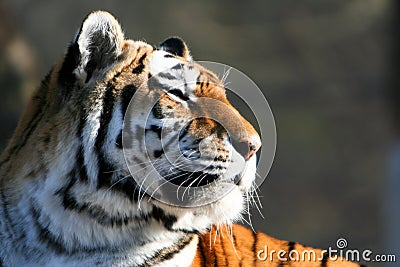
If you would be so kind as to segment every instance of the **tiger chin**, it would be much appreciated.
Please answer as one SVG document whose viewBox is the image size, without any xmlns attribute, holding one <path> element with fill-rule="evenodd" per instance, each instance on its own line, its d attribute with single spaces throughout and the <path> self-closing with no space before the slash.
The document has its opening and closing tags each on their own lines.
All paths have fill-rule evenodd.
<svg viewBox="0 0 400 267">
<path fill-rule="evenodd" d="M 256 152 L 261 146 L 260 137 L 250 123 L 245 120 L 226 98 L 224 86 L 215 74 L 194 62 L 184 41 L 176 37 L 169 38 L 156 47 L 143 42 L 126 39 L 117 20 L 107 12 L 97 11 L 88 15 L 72 40 L 63 59 L 52 68 L 30 101 L 0 161 L 0 266 L 256 266 L 275 266 L 279 260 L 261 261 L 257 259 L 257 251 L 267 245 L 272 249 L 301 250 L 306 248 L 296 243 L 276 240 L 261 233 L 254 233 L 241 226 L 230 224 L 240 217 L 245 201 L 245 195 L 250 189 L 254 180 L 256 165 Z M 148 193 L 135 179 L 135 173 L 145 169 L 141 165 L 146 161 L 149 154 L 157 172 L 164 173 L 167 181 L 178 186 L 203 186 L 202 181 L 206 184 L 230 184 L 232 189 L 221 197 L 205 205 L 185 207 L 170 205 Z M 155 101 L 145 122 L 134 116 L 130 120 L 136 130 L 142 132 L 148 146 L 144 147 L 140 139 L 123 137 L 124 122 L 131 99 L 140 94 L 144 103 Z M 227 121 L 229 131 L 215 120 L 196 114 L 193 107 L 199 104 L 201 98 L 215 99 L 227 106 L 236 119 Z M 204 167 L 197 171 L 181 170 L 169 162 L 161 142 L 161 137 L 167 140 L 177 140 L 187 158 L 196 157 L 196 164 Z M 325 257 L 317 262 L 309 262 L 305 266 L 351 266 L 345 261 L 334 262 Z M 123 151 L 126 139 L 134 152 L 129 169 Z M 284 262 L 291 266 L 303 266 L 301 262 Z M 247 167 L 239 170 L 230 169 L 240 164 Z M 222 111 L 221 118 L 229 116 Z M 203 189 L 205 195 L 213 193 Z"/>
</svg>

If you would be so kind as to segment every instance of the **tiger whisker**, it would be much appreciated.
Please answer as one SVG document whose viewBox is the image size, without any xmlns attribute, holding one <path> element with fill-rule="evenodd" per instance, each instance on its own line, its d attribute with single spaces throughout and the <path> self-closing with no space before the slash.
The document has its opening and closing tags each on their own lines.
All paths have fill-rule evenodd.
<svg viewBox="0 0 400 267">
<path fill-rule="evenodd" d="M 144 184 L 150 175 L 151 174 L 155 171 L 157 171 L 157 169 L 155 169 L 163 164 L 164 163 L 160 160 L 156 160 L 153 162 L 148 166 L 142 169 L 142 170 L 151 166 L 154 167 L 154 168 L 149 171 L 145 176 L 143 179 L 142 183 L 139 186 L 138 203 L 138 208 L 139 210 L 141 206 L 141 202 L 146 194 L 148 188 L 147 188 L 143 191 L 142 189 Z M 144 192 L 143 193 L 141 197 L 140 192 Z"/>
<path fill-rule="evenodd" d="M 234 251 L 239 260 L 241 260 L 241 257 L 239 255 L 235 245 L 233 233 L 232 223 L 228 224 L 227 223 L 226 228 L 229 235 L 228 236 L 228 237 L 230 240 Z"/>
<path fill-rule="evenodd" d="M 120 168 L 122 169 L 118 169 L 107 171 L 102 172 L 104 173 L 112 173 L 121 171 L 125 171 L 128 169 L 124 168 Z M 129 165 L 130 168 L 142 165 L 150 164 L 149 165 L 153 163 L 149 162 L 143 162 L 145 163 L 140 163 L 132 165 Z"/>
<path fill-rule="evenodd" d="M 141 187 L 142 187 L 145 181 L 151 173 L 155 171 L 157 172 L 157 168 L 161 167 L 161 166 L 166 163 L 164 162 L 159 161 L 158 163 L 157 161 L 158 166 L 154 166 L 154 169 L 149 172 L 144 179 L 142 185 L 141 183 Z M 157 181 L 159 180 L 156 180 L 154 181 L 149 185 L 147 187 L 144 191 L 142 198 L 141 197 L 140 202 L 143 198 L 145 193 L 146 195 L 147 191 L 151 186 L 152 185 Z M 165 176 L 163 176 L 163 178 L 168 177 L 173 174 L 175 174 L 173 173 L 171 174 L 169 174 Z M 156 190 L 152 193 L 153 196 L 156 191 Z M 150 198 L 149 199 L 150 201 Z"/>
<path fill-rule="evenodd" d="M 134 174 L 144 169 L 149 167 L 150 165 L 149 163 L 143 163 L 139 164 L 136 165 L 138 165 L 149 164 L 149 166 L 144 167 L 141 169 L 135 172 L 131 173 L 130 174 L 119 179 L 112 184 L 107 190 L 107 191 L 111 190 L 114 186 L 125 179 L 129 177 L 132 177 L 133 179 L 133 174 Z M 116 171 L 110 171 L 107 173 L 117 172 L 118 170 L 114 170 Z M 125 169 L 121 169 L 119 170 L 124 170 Z M 108 172 L 103 172 L 106 173 Z"/>
<path fill-rule="evenodd" d="M 178 186 L 177 191 L 177 198 L 179 198 L 179 192 L 180 188 L 184 185 L 182 184 L 186 181 L 184 181 Z M 190 178 L 193 174 L 199 170 L 200 169 L 197 169 L 189 175 L 186 180 Z M 182 199 L 183 201 L 183 198 L 184 194 L 183 194 Z M 196 177 L 195 181 L 197 179 Z"/>
<path fill-rule="evenodd" d="M 261 211 L 263 207 L 262 208 L 262 204 L 260 200 L 260 196 L 258 194 L 257 190 L 253 190 L 251 196 L 251 197 L 253 201 L 253 203 L 260 215 L 263 219 L 265 218 Z"/>
<path fill-rule="evenodd" d="M 108 173 L 112 173 L 119 172 L 124 170 L 126 169 L 122 168 L 120 169 L 113 170 L 107 171 L 106 171 L 101 172 L 105 174 Z"/>
<path fill-rule="evenodd" d="M 227 79 L 232 69 L 232 67 L 229 68 L 225 70 L 224 68 L 224 72 L 221 78 L 220 79 L 222 84 L 225 86 L 230 83 L 226 83 L 226 79 Z"/>
<path fill-rule="evenodd" d="M 106 192 L 110 192 L 113 187 L 120 182 L 131 176 L 130 174 L 128 175 L 123 177 L 119 179 L 113 183 L 107 188 Z"/>
<path fill-rule="evenodd" d="M 190 191 L 191 186 L 197 181 L 200 179 L 199 184 L 206 176 L 206 174 L 201 174 L 203 175 L 195 179 L 188 185 L 184 191 L 182 197 L 182 201 L 183 199 L 185 194 L 189 189 Z"/>
<path fill-rule="evenodd" d="M 164 181 L 163 183 L 156 188 L 150 196 L 151 199 L 153 196 L 159 189 L 160 188 L 165 184 L 169 182 L 178 178 L 179 178 L 184 175 L 184 174 L 185 173 L 181 174 L 169 180 Z M 168 175 L 162 178 L 167 178 L 171 175 L 173 174 L 170 174 Z M 153 184 L 155 181 L 152 183 Z"/>
<path fill-rule="evenodd" d="M 246 213 L 248 214 L 248 218 L 250 223 L 249 225 L 253 231 L 254 233 L 255 231 L 255 229 L 254 229 L 251 217 L 250 209 L 249 200 L 249 195 L 247 191 L 246 193 L 246 200 L 247 208 Z"/>
<path fill-rule="evenodd" d="M 157 172 L 157 170 L 156 168 L 161 166 L 164 163 L 161 160 L 157 161 L 157 160 L 151 165 L 155 167 L 148 173 L 147 173 L 142 182 L 140 185 L 139 190 L 141 190 L 142 190 L 143 186 L 145 182 L 148 178 L 153 172 Z M 140 196 L 140 191 L 139 191 L 138 202 L 138 209 L 140 209 L 140 205 L 143 199 L 146 194 L 147 190 L 149 189 L 150 185 L 154 183 L 154 180 L 144 191 L 141 197 Z M 158 164 L 158 166 L 155 165 Z"/>
</svg>

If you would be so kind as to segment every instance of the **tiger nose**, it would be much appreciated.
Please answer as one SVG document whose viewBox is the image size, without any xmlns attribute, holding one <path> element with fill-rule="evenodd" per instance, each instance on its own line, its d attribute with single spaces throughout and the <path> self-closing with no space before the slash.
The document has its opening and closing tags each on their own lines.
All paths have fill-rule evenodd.
<svg viewBox="0 0 400 267">
<path fill-rule="evenodd" d="M 247 137 L 243 137 L 238 140 L 233 140 L 232 144 L 236 151 L 243 156 L 245 160 L 249 160 L 258 150 L 261 146 L 261 141 L 259 137 L 257 136 L 251 136 Z"/>
</svg>

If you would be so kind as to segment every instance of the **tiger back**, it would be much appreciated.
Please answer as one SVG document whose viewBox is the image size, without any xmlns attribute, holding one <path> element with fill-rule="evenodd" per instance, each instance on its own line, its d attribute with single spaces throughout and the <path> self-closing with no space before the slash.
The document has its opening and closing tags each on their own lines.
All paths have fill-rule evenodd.
<svg viewBox="0 0 400 267">
<path fill-rule="evenodd" d="M 176 37 L 169 38 L 156 47 L 143 42 L 126 39 L 117 20 L 107 12 L 96 11 L 86 17 L 63 57 L 50 71 L 30 101 L 0 161 L 0 266 L 192 266 L 249 266 L 263 264 L 254 258 L 254 249 L 264 242 L 285 245 L 262 234 L 256 235 L 239 226 L 233 226 L 233 246 L 228 250 L 227 241 L 213 242 L 208 237 L 214 224 L 221 229 L 239 219 L 247 201 L 246 195 L 254 184 L 257 152 L 261 145 L 260 137 L 254 128 L 227 100 L 223 83 L 215 74 L 193 61 L 185 42 Z M 231 190 L 211 203 L 200 206 L 181 207 L 163 202 L 158 197 L 166 192 L 158 189 L 165 183 L 181 188 L 202 188 L 197 198 L 207 198 L 229 185 Z M 187 165 L 174 165 L 174 161 L 170 161 L 162 141 L 178 144 Z M 201 98 L 213 99 L 224 105 L 225 109 L 218 110 L 217 116 L 225 125 L 206 116 L 213 110 L 201 104 Z M 164 178 L 151 195 L 145 181 L 155 178 L 156 172 Z M 128 117 L 132 99 L 139 96 L 141 100 L 132 106 L 138 110 L 138 115 Z M 145 121 L 140 116 L 140 111 L 153 102 Z M 320 266 L 336 266 L 326 259 L 319 262 Z M 124 136 L 123 130 L 128 125 L 132 135 Z M 124 152 L 128 147 L 133 153 L 126 159 Z M 247 168 L 231 168 L 239 165 Z"/>
</svg>

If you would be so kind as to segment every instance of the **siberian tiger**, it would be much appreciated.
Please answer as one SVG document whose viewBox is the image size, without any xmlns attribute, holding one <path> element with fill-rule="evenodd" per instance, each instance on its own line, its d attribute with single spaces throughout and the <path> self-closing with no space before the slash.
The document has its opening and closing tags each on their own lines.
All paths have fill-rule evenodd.
<svg viewBox="0 0 400 267">
<path fill-rule="evenodd" d="M 0 266 L 279 266 L 354 266 L 346 261 L 332 261 L 326 256 L 316 262 L 305 262 L 284 261 L 276 259 L 263 261 L 257 258 L 266 244 L 271 249 L 301 250 L 306 248 L 294 242 L 279 241 L 260 233 L 255 233 L 239 225 L 231 225 L 240 215 L 245 202 L 244 195 L 250 188 L 255 175 L 256 152 L 262 144 L 256 130 L 228 103 L 222 82 L 210 71 L 193 62 L 186 44 L 180 38 L 172 37 L 155 47 L 140 41 L 126 40 L 119 24 L 108 12 L 98 11 L 88 15 L 68 48 L 64 58 L 53 67 L 32 98 L 13 136 L 1 158 L 0 169 Z M 128 168 L 123 153 L 123 139 L 122 132 L 127 106 L 139 87 L 145 99 L 158 98 L 143 129 L 146 140 L 150 140 L 150 154 L 157 160 L 159 171 L 175 168 L 175 175 L 169 181 L 188 186 L 201 179 L 218 184 L 220 180 L 234 185 L 231 191 L 213 203 L 197 207 L 179 207 L 166 204 L 149 195 L 135 180 Z M 187 143 L 182 149 L 199 154 L 199 141 L 206 145 L 202 153 L 209 156 L 204 160 L 208 167 L 195 175 L 169 164 L 158 142 L 164 129 L 159 125 L 166 125 L 165 137 Z M 188 115 L 200 97 L 215 99 L 227 105 L 237 116 L 235 123 L 243 124 L 246 132 L 231 130 L 228 136 L 226 129 L 210 118 L 194 118 L 183 128 L 181 118 Z M 229 164 L 236 160 L 246 162 L 247 168 L 241 173 L 231 173 L 229 177 L 223 174 Z M 142 143 L 131 140 L 136 153 L 134 161 L 139 171 L 144 157 Z M 178 81 L 185 86 L 173 87 Z M 174 126 L 182 130 L 178 132 L 173 130 Z"/>
</svg>

